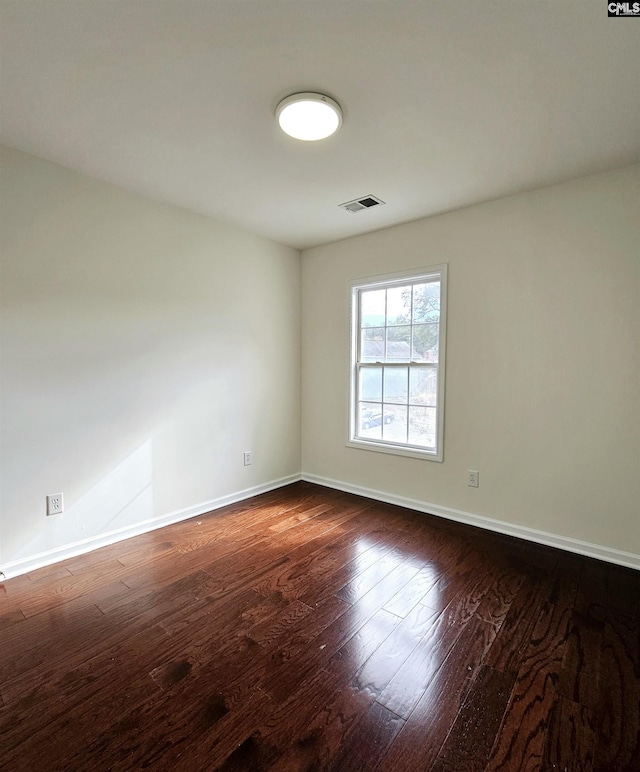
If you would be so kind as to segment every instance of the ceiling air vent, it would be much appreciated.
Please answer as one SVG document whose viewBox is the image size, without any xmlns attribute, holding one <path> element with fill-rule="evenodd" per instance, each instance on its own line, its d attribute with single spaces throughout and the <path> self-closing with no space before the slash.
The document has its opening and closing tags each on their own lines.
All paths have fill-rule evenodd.
<svg viewBox="0 0 640 772">
<path fill-rule="evenodd" d="M 338 205 L 348 211 L 354 213 L 366 209 L 381 205 L 383 205 L 385 202 L 375 196 L 370 195 Z"/>
</svg>

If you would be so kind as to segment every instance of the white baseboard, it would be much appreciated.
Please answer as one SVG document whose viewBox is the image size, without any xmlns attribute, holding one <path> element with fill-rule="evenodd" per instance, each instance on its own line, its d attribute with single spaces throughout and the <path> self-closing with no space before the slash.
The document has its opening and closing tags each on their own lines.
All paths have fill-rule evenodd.
<svg viewBox="0 0 640 772">
<path fill-rule="evenodd" d="M 300 473 L 276 479 L 226 496 L 221 497 L 152 519 L 83 540 L 5 564 L 0 571 L 0 579 L 8 579 L 94 550 L 136 536 L 194 517 L 201 516 L 211 511 L 296 482 L 301 479 Z"/>
<path fill-rule="evenodd" d="M 513 524 L 450 508 L 303 472 L 278 479 L 149 520 L 24 558 L 4 565 L 0 571 L 0 578 L 8 579 L 81 554 L 194 517 L 201 516 L 211 511 L 302 480 L 345 492 L 396 505 L 473 526 L 631 568 L 640 570 L 640 555 Z"/>
<path fill-rule="evenodd" d="M 611 548 L 509 523 L 462 511 L 348 483 L 303 472 L 300 479 L 316 484 L 392 504 L 503 534 L 631 568 L 640 570 L 640 555 Z"/>
</svg>

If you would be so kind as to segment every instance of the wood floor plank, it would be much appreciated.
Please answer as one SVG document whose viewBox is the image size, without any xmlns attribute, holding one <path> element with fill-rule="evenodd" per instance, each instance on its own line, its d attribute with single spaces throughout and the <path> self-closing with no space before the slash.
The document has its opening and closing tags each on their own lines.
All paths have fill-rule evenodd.
<svg viewBox="0 0 640 772">
<path fill-rule="evenodd" d="M 257 623 L 247 630 L 246 635 L 263 648 L 271 648 L 279 640 L 300 625 L 308 615 L 313 614 L 313 609 L 300 601 L 295 600 L 287 603 L 286 607 L 279 613 Z"/>
<path fill-rule="evenodd" d="M 394 628 L 388 636 L 376 649 L 357 671 L 352 682 L 355 688 L 369 690 L 376 698 L 380 696 L 390 681 L 418 646 L 435 623 L 439 613 L 418 603 L 410 613 L 395 624 Z"/>
<path fill-rule="evenodd" d="M 475 617 L 475 612 L 482 600 L 482 595 L 477 593 L 477 588 L 486 584 L 486 573 L 465 573 L 458 576 L 456 594 L 449 588 L 450 603 L 439 616 L 390 681 L 379 698 L 381 704 L 406 719 L 420 700 L 435 675 L 463 634 L 466 623 Z M 492 625 L 493 629 L 492 643 L 499 629 Z"/>
<path fill-rule="evenodd" d="M 536 578 L 524 583 L 516 595 L 502 624 L 498 635 L 488 655 L 487 664 L 502 672 L 517 671 L 524 653 L 528 647 L 533 628 L 541 610 L 542 605 L 551 592 L 552 578 L 547 576 Z"/>
<path fill-rule="evenodd" d="M 482 666 L 476 679 L 472 684 L 448 736 L 437 757 L 433 767 L 434 771 L 468 772 L 485 769 L 516 677 L 516 673 L 502 673 L 487 666 Z"/>
<path fill-rule="evenodd" d="M 496 578 L 494 574 L 490 578 L 490 585 L 476 612 L 478 617 L 500 627 L 503 623 L 511 607 L 513 602 L 524 582 L 525 578 L 522 574 L 512 569 L 507 569 Z"/>
<path fill-rule="evenodd" d="M 348 515 L 342 518 L 329 529 L 325 530 L 314 538 L 306 539 L 303 545 L 295 542 L 286 552 L 289 562 L 283 566 L 281 571 L 267 575 L 256 587 L 257 591 L 263 594 L 278 591 L 292 598 L 299 598 L 306 592 L 310 592 L 323 577 L 332 574 L 353 560 L 354 547 L 361 539 L 368 526 L 374 527 L 362 516 L 366 511 L 366 507 L 357 506 L 348 509 Z"/>
<path fill-rule="evenodd" d="M 344 686 L 335 690 L 333 697 L 326 702 L 315 717 L 303 728 L 292 736 L 288 743 L 285 737 L 280 739 L 281 744 L 286 746 L 286 750 L 273 765 L 274 772 L 289 772 L 293 770 L 325 769 L 336 768 L 336 761 L 339 756 L 344 743 L 356 729 L 358 723 L 374 702 L 373 695 L 366 691 L 354 689 L 350 686 Z"/>
<path fill-rule="evenodd" d="M 385 606 L 386 610 L 399 616 L 404 617 L 423 599 L 440 578 L 441 573 L 437 570 L 429 563 L 424 567 L 413 577 L 409 586 L 400 589 Z"/>
<path fill-rule="evenodd" d="M 353 719 L 369 706 L 369 701 L 364 705 L 358 701 L 358 696 L 340 687 L 340 674 L 319 669 L 311 674 L 300 689 L 293 691 L 285 701 L 273 704 L 267 717 L 258 727 L 257 734 L 263 747 L 271 749 L 270 753 L 277 756 L 273 769 L 295 769 L 328 768 L 346 732 L 353 723 Z"/>
<path fill-rule="evenodd" d="M 349 610 L 325 629 L 315 645 L 305 647 L 288 645 L 279 651 L 276 660 L 269 662 L 270 666 L 260 686 L 274 701 L 281 702 L 288 698 L 305 679 L 306 674 L 313 669 L 327 669 L 332 673 L 340 673 L 342 682 L 347 683 L 359 667 L 391 632 L 400 619 L 380 609 L 376 614 L 366 607 L 354 618 Z"/>
<path fill-rule="evenodd" d="M 596 705 L 600 697 L 600 668 L 604 627 L 603 623 L 574 609 L 557 691 L 567 699 L 585 706 L 592 707 Z"/>
<path fill-rule="evenodd" d="M 55 677 L 45 678 L 31 685 L 31 690 L 13 704 L 18 711 L 37 704 L 40 710 L 29 712 L 19 724 L 4 722 L 0 725 L 4 756 L 8 765 L 30 761 L 33 766 L 39 763 L 38 752 L 31 742 L 33 736 L 44 731 L 61 754 L 74 747 L 77 737 L 82 735 L 82 731 L 91 732 L 103 722 L 110 724 L 122 708 L 131 702 L 134 691 L 141 689 L 145 695 L 159 691 L 156 684 L 142 673 L 147 672 L 155 647 L 160 646 L 166 634 L 157 625 L 129 639 L 123 639 L 117 648 Z M 46 758 L 54 762 L 52 749 L 48 743 Z M 101 695 L 109 691 L 109 700 L 105 701 Z M 76 717 L 72 723 L 68 720 L 69 713 Z M 119 683 L 119 689 L 114 688 L 114 683 Z"/>
<path fill-rule="evenodd" d="M 19 607 L 25 617 L 31 617 L 65 604 L 71 601 L 77 601 L 81 603 L 94 591 L 115 578 L 111 572 L 107 575 L 94 574 L 75 576 L 66 572 L 63 576 L 55 578 L 53 582 L 35 582 L 30 592 L 19 600 Z"/>
<path fill-rule="evenodd" d="M 360 772 L 374 768 L 380 756 L 385 754 L 387 750 L 404 725 L 405 721 L 375 701 L 366 713 L 360 717 L 354 730 L 349 733 L 341 745 L 341 751 L 336 761 L 332 765 L 334 769 L 346 772 Z"/>
<path fill-rule="evenodd" d="M 95 625 L 100 625 L 103 615 L 96 606 L 83 606 L 77 610 L 70 609 L 66 614 L 58 607 L 5 630 L 0 641 L 0 692 L 5 690 L 8 682 L 36 668 L 44 667 L 49 663 L 57 664 L 58 660 L 73 650 L 74 642 L 82 641 L 83 646 L 92 640 L 101 640 L 101 633 L 93 633 Z"/>
<path fill-rule="evenodd" d="M 607 601 L 607 605 L 628 615 L 634 616 L 636 619 L 640 617 L 640 605 L 637 592 L 637 571 L 620 566 L 608 566 L 607 585 L 608 592 Z"/>
<path fill-rule="evenodd" d="M 558 699 L 557 686 L 567 643 L 577 582 L 558 578 L 555 583 L 549 601 L 545 603 L 533 628 L 531 639 L 522 660 L 503 722 L 486 770 L 533 770 L 541 767 L 551 712 L 555 707 Z"/>
<path fill-rule="evenodd" d="M 600 671 L 601 679 L 600 700 L 598 705 L 596 729 L 597 741 L 595 757 L 595 768 L 630 770 L 640 769 L 640 635 L 638 623 L 634 617 L 610 608 L 604 628 Z"/>
<path fill-rule="evenodd" d="M 332 655 L 325 668 L 330 672 L 341 674 L 343 683 L 351 681 L 354 675 L 365 666 L 367 662 L 387 641 L 400 624 L 400 618 L 393 615 L 381 608 L 342 646 Z"/>
<path fill-rule="evenodd" d="M 399 567 L 404 560 L 404 556 L 400 556 L 395 550 L 382 556 L 342 587 L 335 595 L 340 598 L 351 604 L 355 603 L 363 597 L 384 579 Z M 413 573 L 418 573 L 419 569 Z"/>
<path fill-rule="evenodd" d="M 477 550 L 467 543 L 454 544 L 449 564 L 436 583 L 432 586 L 421 600 L 421 603 L 439 611 L 445 609 L 458 593 L 462 585 L 469 586 L 470 581 L 474 582 L 478 568 L 480 556 Z"/>
<path fill-rule="evenodd" d="M 11 628 L 25 622 L 25 617 L 19 609 L 15 609 L 5 613 L 0 616 L 0 629 L 6 634 L 9 630 Z M 26 631 L 26 626 L 24 629 L 16 630 L 14 634 L 21 637 Z"/>
<path fill-rule="evenodd" d="M 594 769 L 595 728 L 588 708 L 573 701 L 565 698 L 560 698 L 550 716 L 548 736 L 546 741 L 545 754 L 542 764 L 543 768 L 568 770 L 566 772 L 586 772 Z"/>
<path fill-rule="evenodd" d="M 496 634 L 495 626 L 473 616 L 465 625 L 459 637 L 459 647 L 450 647 L 443 661 L 434 663 L 434 669 L 415 706 L 409 713 L 404 726 L 381 761 L 380 769 L 389 772 L 396 770 L 430 769 L 435 762 L 463 705 L 466 696 L 483 663 L 484 658 Z"/>
</svg>

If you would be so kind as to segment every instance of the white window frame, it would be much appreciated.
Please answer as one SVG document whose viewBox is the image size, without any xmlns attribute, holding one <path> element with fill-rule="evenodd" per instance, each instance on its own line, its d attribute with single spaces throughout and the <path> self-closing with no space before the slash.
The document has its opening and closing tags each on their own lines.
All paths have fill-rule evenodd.
<svg viewBox="0 0 640 772">
<path fill-rule="evenodd" d="M 446 332 L 447 306 L 447 263 L 434 266 L 355 280 L 349 283 L 350 325 L 348 429 L 347 447 L 355 448 L 440 462 L 443 462 Z M 359 361 L 360 343 L 360 294 L 362 290 L 382 289 L 433 280 L 440 280 L 439 350 L 437 367 L 436 443 L 434 448 L 425 448 L 407 443 L 373 438 L 358 437 L 358 378 L 359 370 L 364 364 Z M 398 366 L 411 366 L 411 362 L 403 362 Z M 419 365 L 424 363 L 414 362 Z"/>
</svg>

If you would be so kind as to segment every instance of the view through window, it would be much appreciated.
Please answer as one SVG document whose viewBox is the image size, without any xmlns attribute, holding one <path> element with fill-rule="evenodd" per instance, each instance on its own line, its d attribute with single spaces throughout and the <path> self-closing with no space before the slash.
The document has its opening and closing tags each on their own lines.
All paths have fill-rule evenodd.
<svg viewBox="0 0 640 772">
<path fill-rule="evenodd" d="M 444 358 L 444 312 L 446 281 L 446 266 L 439 266 L 408 276 L 378 277 L 352 286 L 352 383 L 351 394 L 350 443 L 376 449 L 442 459 L 442 433 Z"/>
</svg>

